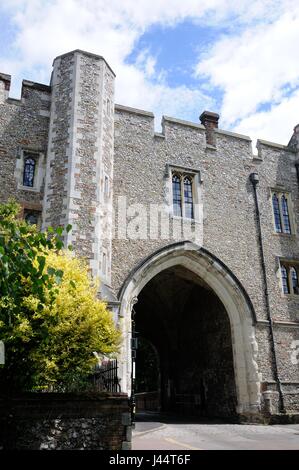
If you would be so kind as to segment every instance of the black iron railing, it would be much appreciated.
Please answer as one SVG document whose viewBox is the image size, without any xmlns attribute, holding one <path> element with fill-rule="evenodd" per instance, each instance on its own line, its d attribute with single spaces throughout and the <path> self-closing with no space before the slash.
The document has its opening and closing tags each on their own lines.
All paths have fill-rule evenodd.
<svg viewBox="0 0 299 470">
<path fill-rule="evenodd" d="M 115 360 L 111 360 L 103 362 L 96 370 L 93 375 L 93 382 L 95 387 L 98 391 L 119 392 L 121 391 L 120 380 L 118 376 L 118 366 L 116 358 Z"/>
</svg>

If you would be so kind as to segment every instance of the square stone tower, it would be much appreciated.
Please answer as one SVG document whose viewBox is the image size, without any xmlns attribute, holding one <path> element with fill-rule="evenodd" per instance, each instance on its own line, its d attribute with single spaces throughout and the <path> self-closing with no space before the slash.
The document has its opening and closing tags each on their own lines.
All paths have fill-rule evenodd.
<svg viewBox="0 0 299 470">
<path fill-rule="evenodd" d="M 109 284 L 111 275 L 112 189 L 114 134 L 114 73 L 104 59 L 100 56 L 78 50 L 57 57 L 54 61 L 51 82 L 52 95 L 48 144 L 46 177 L 43 210 L 43 227 L 72 225 L 71 233 L 65 234 L 64 240 L 67 245 L 71 244 L 78 255 L 88 259 L 93 276 L 100 277 L 103 282 Z"/>
</svg>

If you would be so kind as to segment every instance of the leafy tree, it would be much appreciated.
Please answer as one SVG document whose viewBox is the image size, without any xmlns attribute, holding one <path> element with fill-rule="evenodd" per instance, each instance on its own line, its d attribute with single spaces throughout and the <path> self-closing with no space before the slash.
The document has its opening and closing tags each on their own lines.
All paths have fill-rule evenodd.
<svg viewBox="0 0 299 470">
<path fill-rule="evenodd" d="M 20 208 L 14 201 L 0 206 L 0 338 L 5 344 L 6 357 L 5 364 L 0 370 L 0 389 L 8 391 L 30 390 L 42 388 L 68 390 L 71 384 L 88 375 L 96 361 L 93 352 L 108 354 L 116 351 L 120 340 L 119 333 L 114 325 L 112 317 L 105 304 L 96 298 L 96 287 L 90 278 L 86 263 L 73 257 L 70 252 L 63 250 L 63 227 L 43 233 L 38 232 L 35 226 L 31 226 L 17 217 Z M 67 231 L 72 228 L 68 226 Z"/>
</svg>

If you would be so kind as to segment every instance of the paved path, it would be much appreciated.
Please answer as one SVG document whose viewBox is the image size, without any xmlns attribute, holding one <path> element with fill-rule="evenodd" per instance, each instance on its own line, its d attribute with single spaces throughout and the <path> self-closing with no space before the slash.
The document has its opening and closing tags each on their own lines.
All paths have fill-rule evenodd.
<svg viewBox="0 0 299 470">
<path fill-rule="evenodd" d="M 254 425 L 247 425 L 212 423 L 203 424 L 193 423 L 163 423 L 158 421 L 154 422 L 143 421 L 137 422 L 133 435 L 133 441 L 132 450 L 215 450 L 219 449 L 224 450 L 299 450 L 299 425 L 276 425 L 272 426 Z"/>
</svg>

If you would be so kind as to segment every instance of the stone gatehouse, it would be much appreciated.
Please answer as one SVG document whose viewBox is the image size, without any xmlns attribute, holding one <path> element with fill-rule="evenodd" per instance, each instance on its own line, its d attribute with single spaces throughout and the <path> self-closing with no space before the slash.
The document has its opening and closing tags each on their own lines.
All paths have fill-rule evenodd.
<svg viewBox="0 0 299 470">
<path fill-rule="evenodd" d="M 144 375 L 152 368 L 156 369 L 155 390 L 143 390 L 157 393 L 160 408 L 168 410 L 189 407 L 204 415 L 256 414 L 263 410 L 274 413 L 281 411 L 294 412 L 299 411 L 299 168 L 299 124 L 295 129 L 288 145 L 259 140 L 254 154 L 250 137 L 219 129 L 217 113 L 202 111 L 199 124 L 165 116 L 162 120 L 162 132 L 155 132 L 154 114 L 114 103 L 115 74 L 103 57 L 77 50 L 55 58 L 49 86 L 24 80 L 20 100 L 9 98 L 10 76 L 0 73 L 0 197 L 2 202 L 13 196 L 20 202 L 25 219 L 42 227 L 72 224 L 72 231 L 65 235 L 65 243 L 73 245 L 76 253 L 88 259 L 92 273 L 101 279 L 101 296 L 108 301 L 123 335 L 123 344 L 119 360 L 122 391 L 130 393 L 132 381 L 131 339 L 133 311 L 135 330 L 140 342 L 147 342 L 157 359 L 139 371 Z"/>
</svg>

